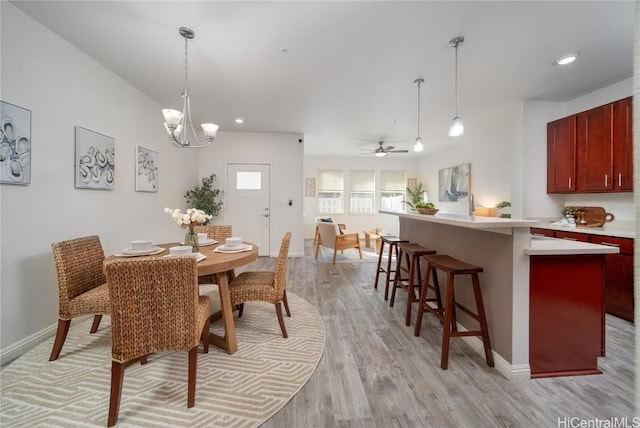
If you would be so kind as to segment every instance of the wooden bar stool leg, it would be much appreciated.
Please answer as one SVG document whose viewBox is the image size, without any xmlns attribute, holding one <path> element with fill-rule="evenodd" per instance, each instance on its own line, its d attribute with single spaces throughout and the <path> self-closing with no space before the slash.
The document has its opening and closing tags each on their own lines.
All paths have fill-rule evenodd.
<svg viewBox="0 0 640 428">
<path fill-rule="evenodd" d="M 478 274 L 474 273 L 472 277 L 475 298 L 479 321 L 481 329 L 486 359 L 488 366 L 494 367 L 494 361 L 492 353 L 490 340 L 488 332 L 488 329 L 481 291 Z"/>
<path fill-rule="evenodd" d="M 384 247 L 384 241 L 382 241 L 380 245 L 381 245 L 380 250 L 377 266 L 377 268 L 375 280 L 374 285 L 374 289 L 377 289 L 378 285 L 379 276 L 381 271 L 382 256 L 383 252 L 382 250 Z M 388 276 L 388 272 L 387 270 L 387 274 Z"/>
<path fill-rule="evenodd" d="M 444 371 L 448 369 L 448 364 L 449 346 L 451 334 L 451 324 L 454 289 L 454 277 L 451 273 L 447 273 L 447 281 L 444 311 L 444 318 L 443 335 L 441 355 L 441 367 Z"/>
<path fill-rule="evenodd" d="M 414 330 L 414 336 L 419 336 L 422 322 L 423 315 L 425 310 L 424 305 L 426 305 L 427 285 L 429 281 L 431 270 L 431 266 L 429 263 L 427 266 L 427 273 L 423 281 L 422 287 L 420 293 L 419 303 L 417 315 L 416 322 Z"/>
<path fill-rule="evenodd" d="M 393 307 L 395 299 L 396 290 L 398 286 L 398 281 L 401 280 L 401 272 L 402 256 L 403 254 L 401 249 L 398 249 L 397 254 L 397 258 L 396 269 L 394 273 L 394 278 L 392 290 L 390 303 L 390 307 Z"/>
<path fill-rule="evenodd" d="M 395 247 L 396 257 L 398 259 L 398 251 L 397 244 L 389 244 L 389 252 L 387 264 L 387 274 L 384 300 L 388 300 L 388 295 L 389 285 L 391 281 L 391 274 L 392 260 L 394 247 Z M 395 277 L 397 273 L 397 270 L 392 272 L 394 272 L 394 276 L 393 280 L 395 281 Z M 382 248 L 381 251 L 382 254 Z"/>
<path fill-rule="evenodd" d="M 415 278 L 414 273 L 416 270 L 417 255 L 412 254 L 409 264 L 409 276 L 407 294 L 407 305 L 405 319 L 405 325 L 410 327 L 410 322 L 412 306 L 412 302 L 415 301 L 414 280 Z M 418 269 L 419 272 L 419 266 Z"/>
</svg>

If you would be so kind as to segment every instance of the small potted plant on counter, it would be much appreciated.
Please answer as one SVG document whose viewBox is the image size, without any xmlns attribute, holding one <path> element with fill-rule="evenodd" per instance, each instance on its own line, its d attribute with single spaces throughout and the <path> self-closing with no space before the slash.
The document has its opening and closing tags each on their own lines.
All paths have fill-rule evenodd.
<svg viewBox="0 0 640 428">
<path fill-rule="evenodd" d="M 563 209 L 562 213 L 568 220 L 570 225 L 571 224 L 575 224 L 575 217 L 577 212 L 576 208 L 568 206 L 567 206 Z"/>
<path fill-rule="evenodd" d="M 424 202 L 422 201 L 415 204 L 415 208 L 420 214 L 424 214 L 431 215 L 435 214 L 439 211 L 432 202 Z"/>
</svg>

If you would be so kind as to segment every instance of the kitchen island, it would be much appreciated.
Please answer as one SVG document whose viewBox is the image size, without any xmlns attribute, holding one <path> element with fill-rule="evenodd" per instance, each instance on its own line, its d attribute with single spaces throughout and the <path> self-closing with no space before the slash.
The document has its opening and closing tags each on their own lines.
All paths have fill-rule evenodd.
<svg viewBox="0 0 640 428">
<path fill-rule="evenodd" d="M 459 215 L 440 213 L 433 216 L 400 212 L 380 211 L 380 213 L 398 216 L 400 237 L 435 250 L 440 254 L 446 254 L 468 263 L 483 267 L 484 271 L 480 278 L 488 324 L 497 370 L 510 379 L 529 379 L 531 375 L 529 346 L 530 256 L 527 252 L 540 245 L 536 240 L 532 241 L 528 228 L 537 226 L 538 221 Z M 471 287 L 458 287 L 456 291 L 456 299 L 466 306 L 475 307 Z M 457 320 L 461 330 L 474 328 L 474 321 L 462 312 Z M 481 341 L 474 338 L 463 339 L 479 353 L 484 353 Z M 581 242 L 564 243 L 572 248 L 561 251 L 580 252 Z M 591 251 L 611 252 L 611 248 L 597 245 Z M 423 329 L 421 334 L 437 334 L 429 329 Z"/>
</svg>

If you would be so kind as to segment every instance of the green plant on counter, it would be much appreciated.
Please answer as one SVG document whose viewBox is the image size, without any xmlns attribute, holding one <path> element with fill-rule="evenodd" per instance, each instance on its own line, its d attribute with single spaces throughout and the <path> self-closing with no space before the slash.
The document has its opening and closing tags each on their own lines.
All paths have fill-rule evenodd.
<svg viewBox="0 0 640 428">
<path fill-rule="evenodd" d="M 436 208 L 434 204 L 431 202 L 424 202 L 423 201 L 415 203 L 415 208 L 428 209 L 434 209 Z"/>
<path fill-rule="evenodd" d="M 577 212 L 577 210 L 573 207 L 568 207 L 568 206 L 564 208 L 562 212 L 562 215 L 568 217 L 575 216 Z"/>
<path fill-rule="evenodd" d="M 186 192 L 184 196 L 188 206 L 199 209 L 212 216 L 216 217 L 220 212 L 223 202 L 215 199 L 221 194 L 221 190 L 217 188 L 213 188 L 213 185 L 216 179 L 216 175 L 213 174 L 208 177 L 203 177 L 201 185 L 197 185 L 192 189 Z M 208 219 L 207 221 L 202 224 L 208 224 Z"/>
<path fill-rule="evenodd" d="M 496 206 L 497 209 L 501 209 L 509 207 L 511 207 L 511 203 L 508 201 L 500 201 Z M 499 217 L 502 218 L 511 218 L 511 214 L 509 213 L 501 213 Z"/>
<path fill-rule="evenodd" d="M 408 187 L 406 188 L 407 196 L 408 200 L 403 200 L 402 203 L 407 205 L 411 208 L 415 210 L 417 204 L 423 201 L 423 196 L 426 191 L 423 187 L 422 181 L 416 185 L 416 186 L 412 188 Z"/>
</svg>

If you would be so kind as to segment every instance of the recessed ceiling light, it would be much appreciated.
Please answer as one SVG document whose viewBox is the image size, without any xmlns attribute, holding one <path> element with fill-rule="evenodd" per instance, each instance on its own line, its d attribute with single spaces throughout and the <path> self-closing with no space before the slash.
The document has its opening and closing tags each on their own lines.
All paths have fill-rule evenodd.
<svg viewBox="0 0 640 428">
<path fill-rule="evenodd" d="M 245 121 L 241 118 L 236 118 L 235 121 L 236 123 L 241 124 Z"/>
<path fill-rule="evenodd" d="M 571 53 L 563 56 L 555 60 L 552 64 L 553 65 L 565 65 L 569 64 L 573 62 L 577 59 L 578 55 L 577 53 Z"/>
</svg>

